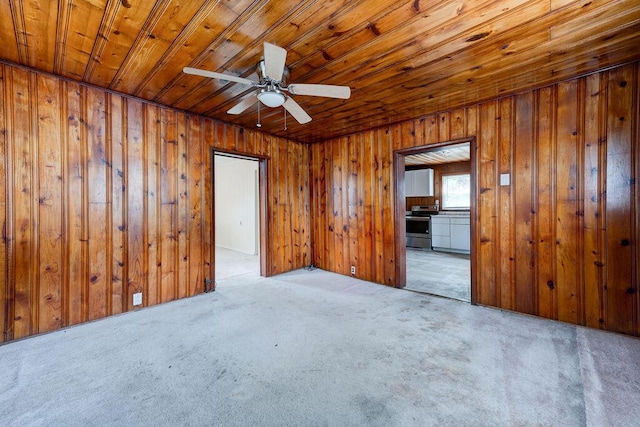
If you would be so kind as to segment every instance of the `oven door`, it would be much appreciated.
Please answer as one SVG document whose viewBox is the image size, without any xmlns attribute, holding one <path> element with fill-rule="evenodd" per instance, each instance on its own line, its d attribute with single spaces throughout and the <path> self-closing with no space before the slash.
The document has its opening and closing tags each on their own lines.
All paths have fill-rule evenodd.
<svg viewBox="0 0 640 427">
<path fill-rule="evenodd" d="M 411 247 L 425 249 L 432 249 L 430 217 L 406 217 L 406 246 Z"/>
<path fill-rule="evenodd" d="M 407 235 L 416 235 L 426 237 L 430 237 L 430 225 L 431 217 L 412 217 L 410 218 L 406 218 L 406 231 Z"/>
</svg>

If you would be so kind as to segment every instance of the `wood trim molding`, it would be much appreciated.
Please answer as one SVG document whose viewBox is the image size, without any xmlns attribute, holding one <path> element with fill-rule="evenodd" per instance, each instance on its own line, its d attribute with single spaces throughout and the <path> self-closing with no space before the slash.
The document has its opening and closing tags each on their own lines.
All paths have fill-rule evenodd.
<svg viewBox="0 0 640 427">
<path fill-rule="evenodd" d="M 477 281 L 476 277 L 477 265 L 477 229 L 476 225 L 479 219 L 477 215 L 477 187 L 478 183 L 477 176 L 477 164 L 476 137 L 457 139 L 414 147 L 394 150 L 394 175 L 395 185 L 394 218 L 396 266 L 396 287 L 403 289 L 406 285 L 406 234 L 405 211 L 406 210 L 404 184 L 405 174 L 404 167 L 404 156 L 436 150 L 442 147 L 468 142 L 470 146 L 471 166 L 471 204 L 470 208 L 471 230 L 471 303 L 475 305 L 477 301 Z"/>
</svg>

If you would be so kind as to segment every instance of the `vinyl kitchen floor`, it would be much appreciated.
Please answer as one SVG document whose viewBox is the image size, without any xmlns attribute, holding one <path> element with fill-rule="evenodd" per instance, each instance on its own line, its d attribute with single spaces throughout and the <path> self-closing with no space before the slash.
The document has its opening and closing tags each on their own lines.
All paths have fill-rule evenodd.
<svg viewBox="0 0 640 427">
<path fill-rule="evenodd" d="M 415 291 L 423 292 L 469 302 L 470 298 L 470 256 L 468 255 L 418 249 L 414 248 L 406 248 L 407 281 L 405 289 Z"/>
</svg>

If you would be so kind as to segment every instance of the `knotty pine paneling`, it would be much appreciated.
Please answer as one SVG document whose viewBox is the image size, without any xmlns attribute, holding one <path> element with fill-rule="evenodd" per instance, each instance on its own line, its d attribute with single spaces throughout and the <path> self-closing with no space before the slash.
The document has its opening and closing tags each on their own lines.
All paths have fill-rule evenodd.
<svg viewBox="0 0 640 427">
<path fill-rule="evenodd" d="M 392 286 L 402 286 L 403 275 L 391 268 L 402 255 L 396 252 L 395 239 L 401 237 L 394 224 L 394 174 L 390 148 L 399 149 L 464 138 L 476 138 L 477 189 L 475 205 L 473 245 L 477 303 L 632 335 L 640 335 L 639 248 L 640 227 L 639 198 L 635 183 L 640 172 L 639 104 L 640 100 L 639 65 L 635 63 L 535 90 L 411 121 L 330 140 L 311 145 L 313 263 L 324 269 L 350 275 L 350 265 L 356 265 L 356 277 Z M 511 173 L 511 186 L 499 186 L 500 173 Z"/>
<path fill-rule="evenodd" d="M 0 248 L 0 316 L 4 342 L 132 310 L 132 294 L 142 291 L 144 307 L 204 292 L 204 278 L 210 278 L 214 252 L 212 244 L 212 148 L 260 157 L 266 160 L 266 250 L 269 262 L 262 271 L 271 276 L 310 264 L 309 201 L 309 146 L 245 129 L 19 67 L 0 65 L 0 215 L 3 225 L 3 239 Z"/>
</svg>

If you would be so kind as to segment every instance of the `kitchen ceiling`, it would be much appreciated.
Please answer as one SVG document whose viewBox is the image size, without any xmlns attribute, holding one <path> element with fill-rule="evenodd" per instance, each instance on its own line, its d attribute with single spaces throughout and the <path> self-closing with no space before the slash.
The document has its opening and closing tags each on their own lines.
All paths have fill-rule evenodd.
<svg viewBox="0 0 640 427">
<path fill-rule="evenodd" d="M 470 161 L 470 142 L 460 143 L 461 144 L 450 145 L 428 150 L 420 153 L 405 156 L 405 167 L 420 166 L 429 165 L 429 166 L 460 162 Z"/>
<path fill-rule="evenodd" d="M 347 100 L 302 96 L 294 98 L 314 120 L 302 126 L 289 117 L 285 131 L 283 109 L 261 108 L 262 131 L 306 142 L 314 142 L 470 104 L 544 85 L 640 58 L 640 1 L 623 1 L 511 0 L 485 1 L 356 0 L 348 1 L 167 0 L 149 1 L 129 0 L 0 0 L 0 59 L 255 129 L 258 117 L 256 105 L 237 117 L 225 112 L 252 92 L 245 86 L 182 73 L 185 65 L 247 77 L 253 75 L 266 41 L 286 48 L 291 82 L 351 86 L 352 96 Z"/>
</svg>

